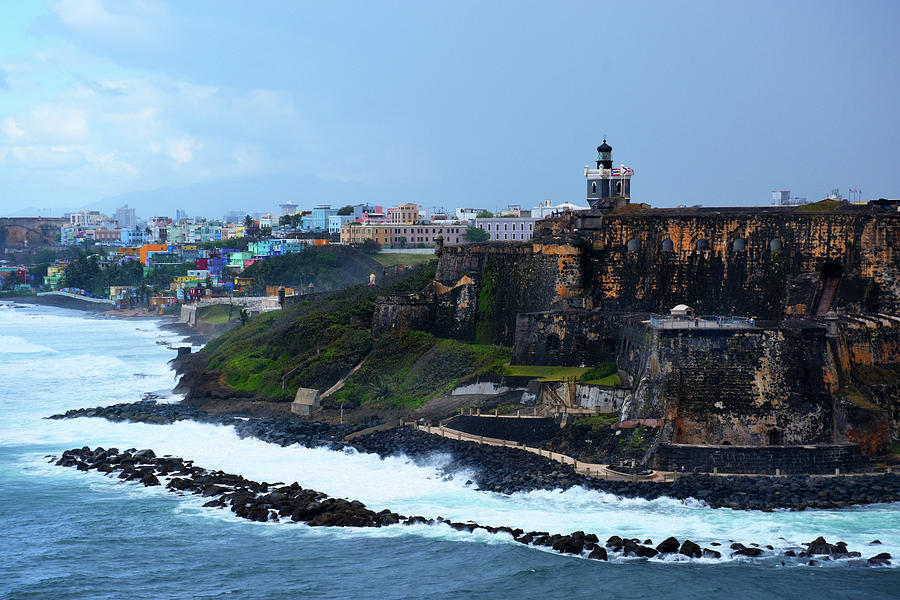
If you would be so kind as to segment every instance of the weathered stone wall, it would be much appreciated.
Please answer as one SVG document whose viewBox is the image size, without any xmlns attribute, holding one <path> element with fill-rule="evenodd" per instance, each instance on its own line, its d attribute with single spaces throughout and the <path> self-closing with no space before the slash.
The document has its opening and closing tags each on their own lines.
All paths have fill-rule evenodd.
<svg viewBox="0 0 900 600">
<path fill-rule="evenodd" d="M 379 332 L 395 327 L 415 325 L 419 328 L 436 334 L 488 343 L 513 344 L 517 314 L 566 306 L 570 304 L 581 305 L 582 290 L 581 248 L 568 238 L 560 238 L 542 243 L 520 242 L 503 243 L 493 242 L 444 248 L 441 253 L 434 284 L 427 289 L 404 300 L 393 298 L 379 298 L 374 329 Z M 427 303 L 435 306 L 430 311 L 423 308 Z"/>
<path fill-rule="evenodd" d="M 378 336 L 395 329 L 413 329 L 427 331 L 437 336 L 460 339 L 470 339 L 474 338 L 477 287 L 471 278 L 464 276 L 454 285 L 448 286 L 435 281 L 419 293 L 405 296 L 390 296 L 378 298 L 373 319 L 373 334 Z"/>
<path fill-rule="evenodd" d="M 900 439 L 900 317 L 881 314 L 876 315 L 847 315 L 819 320 L 829 328 L 830 367 L 827 372 L 826 382 L 841 401 L 845 415 L 840 425 L 847 438 L 873 450 L 879 447 L 883 453 L 889 450 L 882 434 L 884 427 L 889 427 L 893 439 Z"/>
<path fill-rule="evenodd" d="M 470 434 L 507 440 L 528 444 L 538 444 L 550 439 L 559 432 L 559 424 L 550 418 L 516 418 L 472 416 L 457 416 L 448 423 L 447 427 Z"/>
<path fill-rule="evenodd" d="M 68 219 L 58 218 L 28 217 L 2 217 L 0 221 L 0 247 L 21 247 L 26 245 L 31 246 L 53 245 L 58 243 L 61 226 L 68 223 Z"/>
<path fill-rule="evenodd" d="M 719 445 L 708 446 L 664 444 L 659 447 L 650 464 L 654 468 L 664 470 L 680 470 L 683 465 L 686 471 L 712 472 L 715 468 L 720 473 L 757 473 L 774 475 L 779 468 L 781 474 L 832 473 L 838 468 L 842 474 L 863 468 L 865 461 L 857 445 L 754 447 L 728 446 Z"/>
<path fill-rule="evenodd" d="M 634 399 L 623 408 L 622 418 L 664 418 L 673 423 L 671 441 L 686 444 L 730 443 L 736 445 L 767 445 L 824 443 L 833 441 L 834 399 L 826 388 L 823 377 L 826 341 L 824 327 L 791 321 L 780 328 L 672 330 L 647 328 L 646 345 L 638 345 L 624 361 L 635 370 Z"/>
<path fill-rule="evenodd" d="M 703 314 L 737 314 L 775 319 L 786 313 L 808 312 L 820 292 L 822 267 L 830 263 L 841 274 L 834 305 L 856 312 L 900 312 L 900 214 L 859 211 L 828 213 L 809 213 L 760 208 L 748 209 L 652 209 L 632 214 L 599 216 L 587 213 L 573 224 L 590 241 L 589 259 L 585 264 L 585 289 L 592 292 L 595 305 L 611 310 L 667 312 L 674 304 L 687 303 Z M 536 239 L 552 229 L 552 221 L 535 230 Z"/>
<path fill-rule="evenodd" d="M 512 364 L 555 365 L 594 365 L 606 362 L 616 362 L 620 326 L 623 318 L 621 314 L 595 311 L 570 310 L 566 311 L 518 314 L 516 322 Z"/>
</svg>

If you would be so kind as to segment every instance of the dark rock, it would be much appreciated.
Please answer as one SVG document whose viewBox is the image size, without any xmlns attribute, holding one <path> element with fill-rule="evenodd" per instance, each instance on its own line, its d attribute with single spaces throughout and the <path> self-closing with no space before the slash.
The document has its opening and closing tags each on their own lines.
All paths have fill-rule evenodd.
<svg viewBox="0 0 900 600">
<path fill-rule="evenodd" d="M 717 551 L 708 548 L 704 548 L 702 552 L 702 558 L 712 558 L 717 559 L 721 558 L 721 553 Z"/>
<path fill-rule="evenodd" d="M 635 556 L 647 558 L 651 558 L 660 553 L 656 549 L 640 545 L 632 540 L 623 540 L 624 556 Z"/>
<path fill-rule="evenodd" d="M 891 564 L 892 555 L 888 553 L 881 553 L 872 557 L 867 560 L 867 564 L 870 566 L 886 566 Z"/>
<path fill-rule="evenodd" d="M 690 540 L 686 540 L 680 547 L 679 553 L 690 558 L 700 558 L 703 554 L 702 550 L 700 546 Z"/>
<path fill-rule="evenodd" d="M 656 547 L 656 550 L 661 553 L 673 553 L 678 552 L 679 547 L 680 543 L 675 537 L 670 537 L 659 543 Z"/>
<path fill-rule="evenodd" d="M 600 560 L 604 561 L 608 560 L 608 556 L 607 552 L 605 548 L 601 546 L 597 546 L 589 553 L 588 557 L 589 559 Z"/>
<path fill-rule="evenodd" d="M 824 538 L 820 536 L 811 542 L 807 544 L 807 550 L 805 553 L 806 556 L 821 555 L 832 555 L 835 551 L 835 547 L 827 542 Z"/>
<path fill-rule="evenodd" d="M 763 550 L 756 548 L 749 547 L 745 547 L 737 550 L 731 554 L 732 557 L 739 556 L 757 557 L 763 554 Z"/>
<path fill-rule="evenodd" d="M 145 486 L 157 486 L 161 485 L 157 477 L 151 473 L 146 473 L 140 478 L 140 482 Z"/>
</svg>

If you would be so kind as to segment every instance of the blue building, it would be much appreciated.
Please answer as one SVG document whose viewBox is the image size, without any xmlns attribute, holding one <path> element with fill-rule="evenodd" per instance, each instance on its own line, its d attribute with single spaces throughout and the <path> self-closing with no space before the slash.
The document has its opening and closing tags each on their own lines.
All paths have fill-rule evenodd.
<svg viewBox="0 0 900 600">
<path fill-rule="evenodd" d="M 309 231 L 320 231 L 324 232 L 329 230 L 329 217 L 333 216 L 337 214 L 337 209 L 333 209 L 328 205 L 324 205 L 312 208 L 310 215 L 302 217 L 301 224 L 302 229 Z"/>
<path fill-rule="evenodd" d="M 147 236 L 144 228 L 132 228 L 130 229 L 120 229 L 120 243 L 124 246 L 136 246 L 143 245 L 146 241 Z"/>
<path fill-rule="evenodd" d="M 328 217 L 328 230 L 329 234 L 340 234 L 341 227 L 353 221 L 354 217 L 351 215 L 338 215 L 336 214 Z"/>
</svg>

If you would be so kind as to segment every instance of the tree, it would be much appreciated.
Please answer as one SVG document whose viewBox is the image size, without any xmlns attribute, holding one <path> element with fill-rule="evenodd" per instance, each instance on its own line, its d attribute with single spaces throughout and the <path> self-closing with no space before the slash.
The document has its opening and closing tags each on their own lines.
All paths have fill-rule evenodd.
<svg viewBox="0 0 900 600">
<path fill-rule="evenodd" d="M 353 211 L 353 206 L 349 205 L 344 206 L 339 209 L 338 210 L 337 215 L 342 216 L 347 216 L 352 215 Z"/>
<path fill-rule="evenodd" d="M 381 244 L 373 239 L 367 239 L 360 245 L 360 250 L 365 253 L 372 254 L 378 254 L 381 250 Z"/>
<path fill-rule="evenodd" d="M 98 295 L 102 293 L 106 284 L 104 271 L 99 264 L 99 256 L 95 254 L 93 255 L 83 255 L 70 264 L 65 271 L 65 280 L 64 287 L 72 287 L 86 290 Z"/>
<path fill-rule="evenodd" d="M 248 214 L 244 216 L 243 224 L 245 229 L 249 229 L 253 227 L 254 225 L 254 221 L 251 216 Z"/>
<path fill-rule="evenodd" d="M 489 211 L 485 210 L 481 210 L 476 216 L 476 218 L 490 218 L 494 217 L 494 214 Z"/>
<path fill-rule="evenodd" d="M 490 234 L 483 229 L 476 227 L 468 226 L 465 233 L 463 235 L 464 239 L 470 242 L 482 242 L 490 240 Z"/>
</svg>

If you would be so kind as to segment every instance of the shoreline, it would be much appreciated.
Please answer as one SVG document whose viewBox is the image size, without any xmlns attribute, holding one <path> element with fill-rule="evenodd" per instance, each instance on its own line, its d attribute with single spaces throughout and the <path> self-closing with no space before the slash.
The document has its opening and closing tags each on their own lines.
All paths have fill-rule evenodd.
<svg viewBox="0 0 900 600">
<path fill-rule="evenodd" d="M 183 404 L 160 404 L 150 401 L 69 411 L 48 417 L 54 419 L 86 417 L 157 424 L 167 424 L 181 420 L 233 426 L 240 437 L 250 437 L 282 446 L 297 444 L 309 447 L 325 446 L 333 450 L 352 448 L 358 452 L 373 453 L 383 458 L 401 453 L 416 461 L 424 461 L 436 454 L 448 455 L 450 459 L 443 469 L 447 474 L 472 470 L 478 490 L 509 495 L 513 493 L 578 487 L 612 494 L 620 497 L 653 500 L 663 497 L 684 501 L 693 499 L 705 502 L 709 507 L 767 511 L 780 510 L 831 509 L 859 505 L 900 502 L 900 474 L 817 477 L 807 475 L 767 476 L 718 476 L 698 474 L 685 475 L 674 482 L 604 480 L 576 473 L 574 467 L 519 449 L 484 445 L 436 436 L 406 427 L 374 432 L 346 442 L 344 436 L 363 428 L 361 426 L 337 425 L 288 417 L 263 417 L 229 414 L 212 414 Z"/>
<path fill-rule="evenodd" d="M 444 525 L 458 531 L 472 532 L 480 528 L 492 534 L 505 534 L 521 545 L 549 548 L 556 552 L 600 561 L 632 557 L 650 559 L 677 555 L 679 560 L 706 559 L 738 558 L 780 561 L 782 566 L 818 566 L 823 561 L 846 560 L 848 565 L 874 567 L 890 566 L 892 556 L 884 551 L 865 560 L 859 551 L 849 550 L 844 542 L 829 544 L 821 535 L 813 541 L 776 550 L 773 545 L 745 544 L 733 541 L 708 543 L 719 550 L 703 547 L 688 539 L 682 542 L 671 536 L 654 547 L 652 539 L 623 538 L 613 534 L 603 544 L 596 534 L 577 531 L 565 535 L 500 526 L 486 526 L 471 521 L 464 523 L 451 521 L 442 517 L 403 516 L 388 509 L 375 512 L 359 501 L 331 497 L 321 492 L 303 488 L 296 482 L 291 484 L 256 482 L 239 475 L 207 470 L 179 457 L 157 457 L 152 450 L 85 448 L 64 451 L 60 458 L 48 457 L 51 463 L 84 471 L 95 470 L 122 480 L 137 482 L 147 487 L 164 485 L 168 491 L 182 495 L 186 493 L 212 498 L 203 507 L 229 509 L 240 518 L 258 522 L 303 523 L 313 527 L 379 527 L 421 525 Z M 873 539 L 868 546 L 879 546 L 881 542 Z"/>
</svg>

